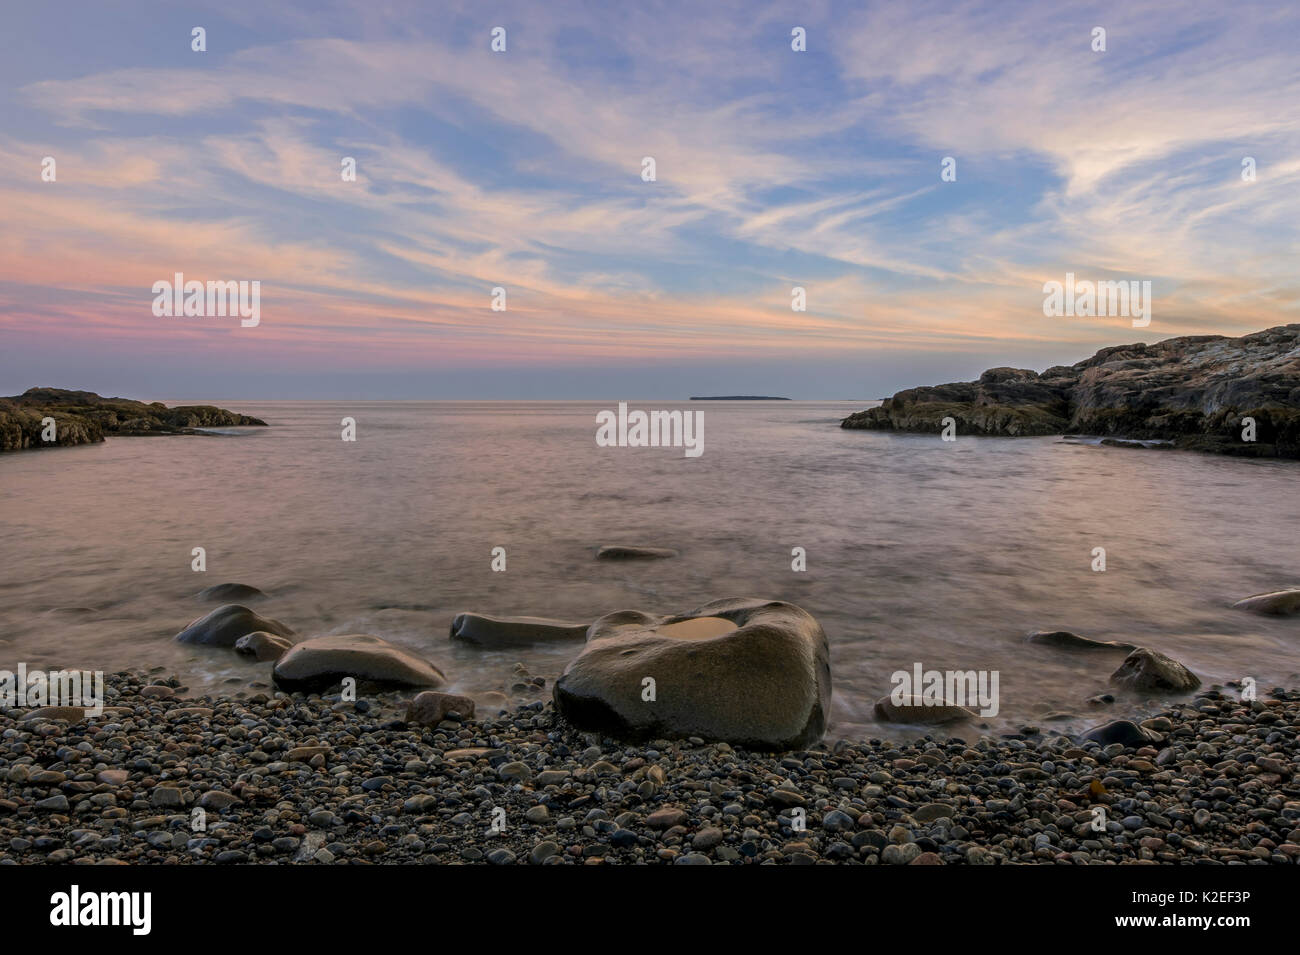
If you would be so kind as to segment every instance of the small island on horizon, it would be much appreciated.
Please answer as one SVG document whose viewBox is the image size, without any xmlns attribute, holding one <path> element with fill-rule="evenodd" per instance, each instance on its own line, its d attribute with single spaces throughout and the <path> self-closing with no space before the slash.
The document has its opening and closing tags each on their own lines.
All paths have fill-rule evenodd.
<svg viewBox="0 0 1300 955">
<path fill-rule="evenodd" d="M 789 401 L 793 399 L 785 397 L 773 396 L 737 395 L 729 395 L 727 396 L 691 396 L 689 400 L 694 401 Z"/>
</svg>

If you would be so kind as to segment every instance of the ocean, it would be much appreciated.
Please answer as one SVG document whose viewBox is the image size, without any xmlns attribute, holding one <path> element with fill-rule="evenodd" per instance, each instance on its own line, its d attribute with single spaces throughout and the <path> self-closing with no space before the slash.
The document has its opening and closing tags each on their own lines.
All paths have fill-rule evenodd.
<svg viewBox="0 0 1300 955">
<path fill-rule="evenodd" d="M 306 635 L 372 633 L 420 653 L 448 674 L 451 690 L 472 695 L 507 689 L 516 661 L 553 683 L 577 645 L 485 651 L 450 643 L 447 628 L 458 611 L 588 621 L 613 610 L 683 613 L 718 597 L 749 596 L 791 601 L 816 616 L 829 636 L 834 694 L 830 738 L 888 736 L 901 732 L 873 720 L 873 703 L 891 690 L 891 673 L 912 668 L 998 671 L 1000 712 L 979 724 L 988 732 L 1011 732 L 1028 723 L 1072 731 L 1142 710 L 1141 701 L 1119 694 L 1113 707 L 1089 708 L 1123 655 L 1026 645 L 1029 631 L 1062 629 L 1156 648 L 1188 666 L 1206 685 L 1251 677 L 1260 688 L 1300 684 L 1300 622 L 1233 611 L 1232 601 L 1299 582 L 1300 471 L 1295 464 L 1088 445 L 1053 438 L 957 438 L 840 430 L 837 421 L 871 402 L 630 402 L 631 407 L 703 412 L 703 454 L 687 457 L 681 448 L 598 447 L 597 414 L 618 402 L 289 402 L 203 400 L 267 420 L 270 426 L 208 437 L 110 438 L 103 444 L 0 455 L 0 669 L 157 667 L 179 676 L 192 692 L 236 693 L 269 681 L 270 663 L 249 663 L 228 650 L 178 645 L 171 637 L 212 606 L 194 600 L 199 589 L 223 582 L 249 583 L 273 595 L 252 607 Z M 630 563 L 594 560 L 604 543 L 674 547 L 677 558 Z M 356 442 L 340 440 L 344 417 L 356 420 Z M 206 549 L 206 572 L 191 570 L 195 547 Z M 496 547 L 505 548 L 506 571 L 491 569 Z M 806 571 L 792 569 L 794 547 L 806 553 Z M 1105 548 L 1106 570 L 1094 570 L 1096 548 Z"/>
</svg>

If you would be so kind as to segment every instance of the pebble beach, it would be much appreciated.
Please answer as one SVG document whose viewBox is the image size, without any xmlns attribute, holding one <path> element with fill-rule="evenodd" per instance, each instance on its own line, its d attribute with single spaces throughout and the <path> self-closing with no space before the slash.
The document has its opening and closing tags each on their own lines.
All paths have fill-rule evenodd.
<svg viewBox="0 0 1300 955">
<path fill-rule="evenodd" d="M 1167 704 L 1140 722 L 1145 740 L 1104 745 L 1031 727 L 1012 735 L 920 735 L 908 741 L 829 739 L 805 751 L 756 752 L 696 739 L 624 743 L 569 727 L 543 697 L 469 719 L 454 713 L 429 726 L 405 722 L 410 692 L 371 695 L 350 703 L 331 695 L 254 691 L 234 697 L 189 696 L 176 678 L 137 670 L 108 675 L 106 710 L 97 719 L 56 719 L 15 709 L 0 711 L 0 864 L 580 864 L 1113 865 L 1132 864 L 1287 865 L 1300 860 L 1300 692 L 1275 689 L 1243 702 L 1234 689 L 1214 686 L 1183 702 Z"/>
</svg>

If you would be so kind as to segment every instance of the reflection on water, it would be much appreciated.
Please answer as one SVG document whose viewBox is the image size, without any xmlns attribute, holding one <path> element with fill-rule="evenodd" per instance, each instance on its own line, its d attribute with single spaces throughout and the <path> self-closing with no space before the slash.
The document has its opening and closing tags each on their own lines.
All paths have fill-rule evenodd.
<svg viewBox="0 0 1300 955">
<path fill-rule="evenodd" d="M 420 651 L 447 672 L 457 691 L 503 690 L 516 660 L 553 679 L 575 646 L 487 652 L 449 644 L 446 631 L 456 611 L 590 619 L 617 608 L 674 614 L 726 595 L 786 599 L 814 613 L 830 636 L 835 689 L 834 734 L 883 735 L 870 710 L 899 668 L 1000 670 L 999 732 L 1062 710 L 1077 717 L 1060 728 L 1098 721 L 1082 701 L 1102 691 L 1119 658 L 1023 644 L 1032 629 L 1063 629 L 1155 647 L 1184 662 L 1207 683 L 1254 677 L 1261 686 L 1300 686 L 1300 620 L 1260 618 L 1227 609 L 1239 597 L 1297 582 L 1298 465 L 1070 444 L 1053 438 L 957 440 L 839 430 L 836 423 L 861 403 L 695 403 L 709 418 L 704 455 L 686 459 L 679 449 L 597 448 L 595 414 L 613 402 L 218 402 L 273 424 L 235 436 L 111 439 L 102 445 L 0 456 L 0 668 L 166 666 L 196 690 L 236 690 L 270 671 L 226 651 L 178 646 L 169 638 L 208 608 L 192 600 L 200 588 L 225 581 L 249 582 L 274 595 L 255 609 L 306 634 L 367 631 Z M 609 542 L 678 548 L 680 557 L 659 561 L 596 562 L 594 549 Z M 357 418 L 357 443 L 340 441 L 340 418 Z M 191 572 L 191 550 L 206 548 L 207 573 Z M 491 571 L 491 551 L 506 547 L 507 571 Z M 791 570 L 793 547 L 807 550 L 807 572 Z M 1096 547 L 1105 547 L 1107 571 L 1090 570 Z"/>
</svg>

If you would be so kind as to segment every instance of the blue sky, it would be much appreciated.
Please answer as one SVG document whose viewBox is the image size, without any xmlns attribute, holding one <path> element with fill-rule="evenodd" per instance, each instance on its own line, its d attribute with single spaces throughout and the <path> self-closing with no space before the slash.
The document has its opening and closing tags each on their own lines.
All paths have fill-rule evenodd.
<svg viewBox="0 0 1300 955">
<path fill-rule="evenodd" d="M 1238 334 L 1298 320 L 1297 227 L 1300 216 L 1300 13 L 1294 4 L 1127 3 L 583 4 L 234 3 L 10 5 L 0 48 L 0 394 L 48 384 L 146 397 L 672 398 L 695 393 L 780 393 L 803 398 L 874 398 L 911 385 L 972 377 L 993 364 L 1038 367 L 1078 360 L 1105 345 L 1185 334 Z M 192 279 L 261 281 L 261 323 L 252 329 L 219 318 L 161 319 L 150 311 L 152 283 L 181 271 Z M 1045 317 L 1042 286 L 1066 274 L 1152 282 L 1152 325 L 1138 330 L 1124 317 Z M 793 286 L 807 289 L 807 312 L 790 310 Z M 956 182 L 940 181 L 942 157 L 957 159 Z M 340 179 L 343 156 L 357 159 L 357 182 Z M 495 286 L 507 289 L 507 311 L 489 308 Z M 807 31 L 807 52 L 790 49 L 794 26 Z M 489 49 L 495 26 L 506 28 L 506 52 Z M 194 26 L 206 29 L 206 53 L 190 49 Z M 640 178 L 643 156 L 655 157 L 657 181 Z M 56 181 L 41 181 L 45 156 L 57 160 Z M 1106 29 L 1106 52 L 1093 50 L 1093 28 Z M 1256 179 L 1242 180 L 1243 157 L 1256 161 Z"/>
</svg>

